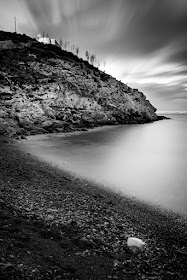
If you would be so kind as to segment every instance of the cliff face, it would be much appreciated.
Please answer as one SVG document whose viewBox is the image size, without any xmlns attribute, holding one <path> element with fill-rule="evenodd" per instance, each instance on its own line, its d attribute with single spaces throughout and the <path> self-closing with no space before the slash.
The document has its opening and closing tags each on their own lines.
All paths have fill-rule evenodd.
<svg viewBox="0 0 187 280">
<path fill-rule="evenodd" d="M 48 45 L 44 45 L 24 35 L 2 32 L 1 30 L 0 35 L 0 134 L 16 136 L 17 135 L 25 135 L 43 133 L 60 132 L 77 130 L 101 125 L 114 124 L 122 124 L 143 123 L 157 120 L 156 110 L 141 92 L 131 88 L 112 77 L 99 70 L 71 53 L 62 50 L 56 46 Z"/>
</svg>

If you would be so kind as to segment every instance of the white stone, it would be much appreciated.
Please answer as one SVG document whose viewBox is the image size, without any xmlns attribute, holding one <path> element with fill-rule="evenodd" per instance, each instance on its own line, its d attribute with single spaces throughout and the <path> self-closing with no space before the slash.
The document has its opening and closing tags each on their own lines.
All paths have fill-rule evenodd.
<svg viewBox="0 0 187 280">
<path fill-rule="evenodd" d="M 133 237 L 128 237 L 127 241 L 127 245 L 131 252 L 135 253 L 136 254 L 143 252 L 145 249 L 146 243 L 141 240 L 141 239 Z"/>
</svg>

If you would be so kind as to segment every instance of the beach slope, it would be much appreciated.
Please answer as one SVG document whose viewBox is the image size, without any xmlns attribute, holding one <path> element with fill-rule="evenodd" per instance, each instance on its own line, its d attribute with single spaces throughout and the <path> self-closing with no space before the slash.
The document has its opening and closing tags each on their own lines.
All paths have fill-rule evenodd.
<svg viewBox="0 0 187 280">
<path fill-rule="evenodd" d="M 171 279 L 175 280 L 186 279 L 187 272 L 186 263 L 187 253 L 186 249 L 187 241 L 187 225 L 185 219 L 173 213 L 159 210 L 137 201 L 110 192 L 91 182 L 85 181 L 69 174 L 65 171 L 61 171 L 35 158 L 27 153 L 20 152 L 11 142 L 9 138 L 1 137 L 0 142 L 0 266 L 0 279 L 80 279 L 84 280 L 99 279 L 134 279 Z M 146 244 L 146 249 L 143 253 L 138 255 L 134 254 L 128 249 L 126 241 L 129 236 L 141 238 Z"/>
</svg>

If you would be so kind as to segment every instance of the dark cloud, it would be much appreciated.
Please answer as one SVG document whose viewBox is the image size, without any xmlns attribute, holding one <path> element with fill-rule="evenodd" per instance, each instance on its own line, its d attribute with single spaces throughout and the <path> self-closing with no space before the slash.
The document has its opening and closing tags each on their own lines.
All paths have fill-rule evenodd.
<svg viewBox="0 0 187 280">
<path fill-rule="evenodd" d="M 124 3 L 128 2 L 128 13 L 132 15 L 131 20 L 127 23 L 125 16 L 120 28 L 117 39 L 112 43 L 111 50 L 115 45 L 120 53 L 132 53 L 134 52 L 143 55 L 154 52 L 158 49 L 170 44 L 176 40 L 178 41 L 182 37 L 187 37 L 187 7 L 183 10 L 181 10 L 176 13 L 176 5 L 171 5 L 171 1 L 164 0 L 160 1 L 155 0 L 153 1 L 141 0 L 143 1 L 124 1 Z M 124 4 L 121 13 L 126 8 Z M 176 3 L 180 2 L 180 0 Z"/>
<path fill-rule="evenodd" d="M 34 19 L 37 24 L 39 30 L 44 30 L 48 29 L 52 33 L 66 37 L 75 37 L 76 32 L 84 44 L 95 47 L 97 50 L 109 55 L 115 56 L 132 54 L 139 55 L 146 55 L 173 42 L 181 37 L 187 37 L 187 6 L 183 0 L 178 0 L 176 5 L 174 0 L 164 0 L 160 1 L 156 0 L 115 0 L 117 1 L 109 0 L 77 0 L 56 0 L 52 1 L 48 0 L 22 0 L 27 6 Z M 59 20 L 58 24 L 54 24 L 53 19 L 53 11 L 55 5 L 59 12 Z"/>
<path fill-rule="evenodd" d="M 51 15 L 52 5 L 53 7 L 52 1 L 48 0 L 44 0 L 40 1 L 34 0 L 30 1 L 26 0 L 27 1 L 23 1 L 27 4 L 29 10 L 34 18 L 36 22 L 40 22 L 42 21 L 49 22 L 47 21 L 51 22 Z"/>
</svg>

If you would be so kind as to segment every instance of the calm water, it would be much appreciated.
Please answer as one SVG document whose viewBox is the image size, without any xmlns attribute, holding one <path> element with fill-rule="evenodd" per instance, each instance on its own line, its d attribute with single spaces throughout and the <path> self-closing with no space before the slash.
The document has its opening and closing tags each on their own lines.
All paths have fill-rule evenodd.
<svg viewBox="0 0 187 280">
<path fill-rule="evenodd" d="M 160 205 L 180 213 L 187 215 L 187 115 L 173 115 L 171 120 L 165 120 L 149 124 L 117 126 L 100 128 L 87 132 L 81 132 L 73 133 L 68 135 L 58 134 L 31 137 L 22 144 L 22 148 L 38 156 L 59 166 L 100 182 L 125 194 L 136 197 L 154 204 Z"/>
</svg>

